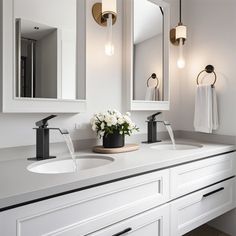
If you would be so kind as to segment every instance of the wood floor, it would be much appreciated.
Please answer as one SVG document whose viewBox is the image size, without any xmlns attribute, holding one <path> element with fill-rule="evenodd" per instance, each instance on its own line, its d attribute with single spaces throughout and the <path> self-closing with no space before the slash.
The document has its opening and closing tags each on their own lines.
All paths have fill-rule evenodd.
<svg viewBox="0 0 236 236">
<path fill-rule="evenodd" d="M 191 232 L 184 235 L 185 236 L 231 236 L 229 235 L 228 235 L 217 230 L 206 225 L 203 226 Z"/>
</svg>

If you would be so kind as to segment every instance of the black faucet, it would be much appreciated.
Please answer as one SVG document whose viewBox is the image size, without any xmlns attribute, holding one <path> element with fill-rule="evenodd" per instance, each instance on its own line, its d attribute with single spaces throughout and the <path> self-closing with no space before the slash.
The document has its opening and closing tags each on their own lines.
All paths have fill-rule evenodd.
<svg viewBox="0 0 236 236">
<path fill-rule="evenodd" d="M 148 117 L 147 118 L 147 141 L 143 143 L 152 143 L 161 142 L 161 140 L 157 140 L 157 122 L 156 117 L 161 114 L 163 113 L 159 112 L 158 112 Z"/>
<path fill-rule="evenodd" d="M 162 114 L 162 112 L 158 112 L 148 117 L 147 118 L 148 129 L 147 130 L 147 138 L 148 138 L 147 142 L 143 142 L 146 143 L 152 143 L 161 142 L 161 140 L 157 140 L 157 123 L 163 123 L 166 127 L 171 125 L 170 124 L 168 121 L 162 121 L 156 120 L 156 117 L 161 114 Z"/>
<path fill-rule="evenodd" d="M 35 123 L 36 127 L 37 125 L 36 131 L 36 157 L 34 158 L 30 158 L 27 160 L 34 160 L 39 161 L 49 159 L 56 158 L 56 156 L 50 156 L 49 148 L 50 144 L 49 139 L 49 131 L 52 130 L 58 130 L 62 135 L 67 134 L 69 134 L 70 133 L 66 130 L 62 130 L 58 128 L 48 128 L 48 121 L 53 118 L 57 117 L 56 115 L 52 115 L 50 116 L 45 118 Z"/>
</svg>

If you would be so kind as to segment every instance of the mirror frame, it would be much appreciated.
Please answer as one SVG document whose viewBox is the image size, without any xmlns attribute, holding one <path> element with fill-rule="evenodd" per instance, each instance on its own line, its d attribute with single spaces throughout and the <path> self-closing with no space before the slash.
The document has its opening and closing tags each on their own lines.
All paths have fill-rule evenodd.
<svg viewBox="0 0 236 236">
<path fill-rule="evenodd" d="M 134 62 L 133 55 L 133 34 L 134 28 L 133 24 L 134 12 L 134 2 L 139 0 L 124 0 L 124 30 L 123 34 L 124 48 L 124 70 L 123 72 L 124 84 L 127 90 L 126 99 L 126 104 L 128 100 L 128 109 L 132 111 L 141 111 L 164 110 L 169 110 L 170 106 L 170 90 L 169 67 L 169 49 L 170 45 L 169 41 L 170 21 L 170 8 L 169 3 L 167 3 L 163 0 L 147 0 L 157 5 L 162 7 L 164 12 L 164 21 L 163 38 L 164 36 L 163 45 L 163 80 L 167 89 L 164 88 L 165 92 L 168 92 L 168 101 L 153 101 L 137 100 L 133 100 L 133 86 L 134 82 L 133 73 Z"/>
<path fill-rule="evenodd" d="M 86 109 L 86 42 L 86 0 L 77 0 L 77 9 L 83 9 L 82 14 L 77 15 L 77 22 L 85 22 L 82 27 L 77 26 L 77 61 L 83 62 L 76 66 L 79 68 L 77 74 L 77 78 L 83 78 L 84 80 L 81 84 L 85 91 L 85 99 L 83 100 L 48 99 L 40 98 L 30 99 L 32 98 L 16 98 L 15 93 L 15 27 L 14 4 L 14 0 L 0 0 L 0 14 L 1 20 L 0 35 L 0 72 L 1 76 L 0 83 L 0 89 L 1 93 L 0 98 L 0 110 L 4 113 L 75 113 L 84 112 Z"/>
</svg>

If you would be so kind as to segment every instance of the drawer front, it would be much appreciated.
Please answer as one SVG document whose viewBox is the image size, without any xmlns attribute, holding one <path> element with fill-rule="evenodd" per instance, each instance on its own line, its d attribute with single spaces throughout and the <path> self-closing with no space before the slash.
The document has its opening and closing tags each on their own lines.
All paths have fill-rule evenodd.
<svg viewBox="0 0 236 236">
<path fill-rule="evenodd" d="M 169 205 L 168 205 L 153 209 L 129 219 L 124 221 L 120 223 L 118 223 L 112 226 L 88 235 L 89 236 L 121 236 L 125 235 L 136 236 L 169 236 Z"/>
<path fill-rule="evenodd" d="M 173 199 L 184 195 L 200 189 L 218 182 L 235 175 L 235 166 L 236 152 L 226 154 L 206 159 L 175 167 L 170 169 L 170 180 L 171 190 L 170 188 L 171 199 Z"/>
<path fill-rule="evenodd" d="M 184 234 L 215 218 L 224 213 L 234 208 L 235 208 L 235 178 L 233 178 L 210 187 L 186 196 L 172 202 L 171 205 L 171 236 L 179 236 Z"/>
<path fill-rule="evenodd" d="M 84 234 L 117 222 L 134 215 L 147 210 L 164 203 L 169 200 L 169 170 L 162 171 L 131 178 L 79 192 L 55 198 L 26 206 L 9 211 L 0 214 L 0 218 L 3 227 L 0 228 L 0 235 L 9 236 L 17 235 L 18 236 L 31 236 L 34 231 L 34 236 L 43 235 L 58 235 L 58 233 L 71 228 L 83 228 Z M 84 225 L 84 227 L 79 226 Z"/>
</svg>

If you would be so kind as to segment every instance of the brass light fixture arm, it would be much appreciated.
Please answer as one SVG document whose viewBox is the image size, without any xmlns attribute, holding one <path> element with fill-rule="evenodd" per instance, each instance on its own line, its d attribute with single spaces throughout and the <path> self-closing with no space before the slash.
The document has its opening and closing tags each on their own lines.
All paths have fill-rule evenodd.
<svg viewBox="0 0 236 236">
<path fill-rule="evenodd" d="M 107 25 L 107 19 L 109 14 L 112 14 L 113 24 L 113 26 L 116 22 L 117 18 L 117 14 L 113 12 L 104 12 L 106 13 L 102 14 L 102 3 L 95 3 L 92 8 L 92 14 L 95 21 L 101 26 L 106 27 Z"/>
</svg>

